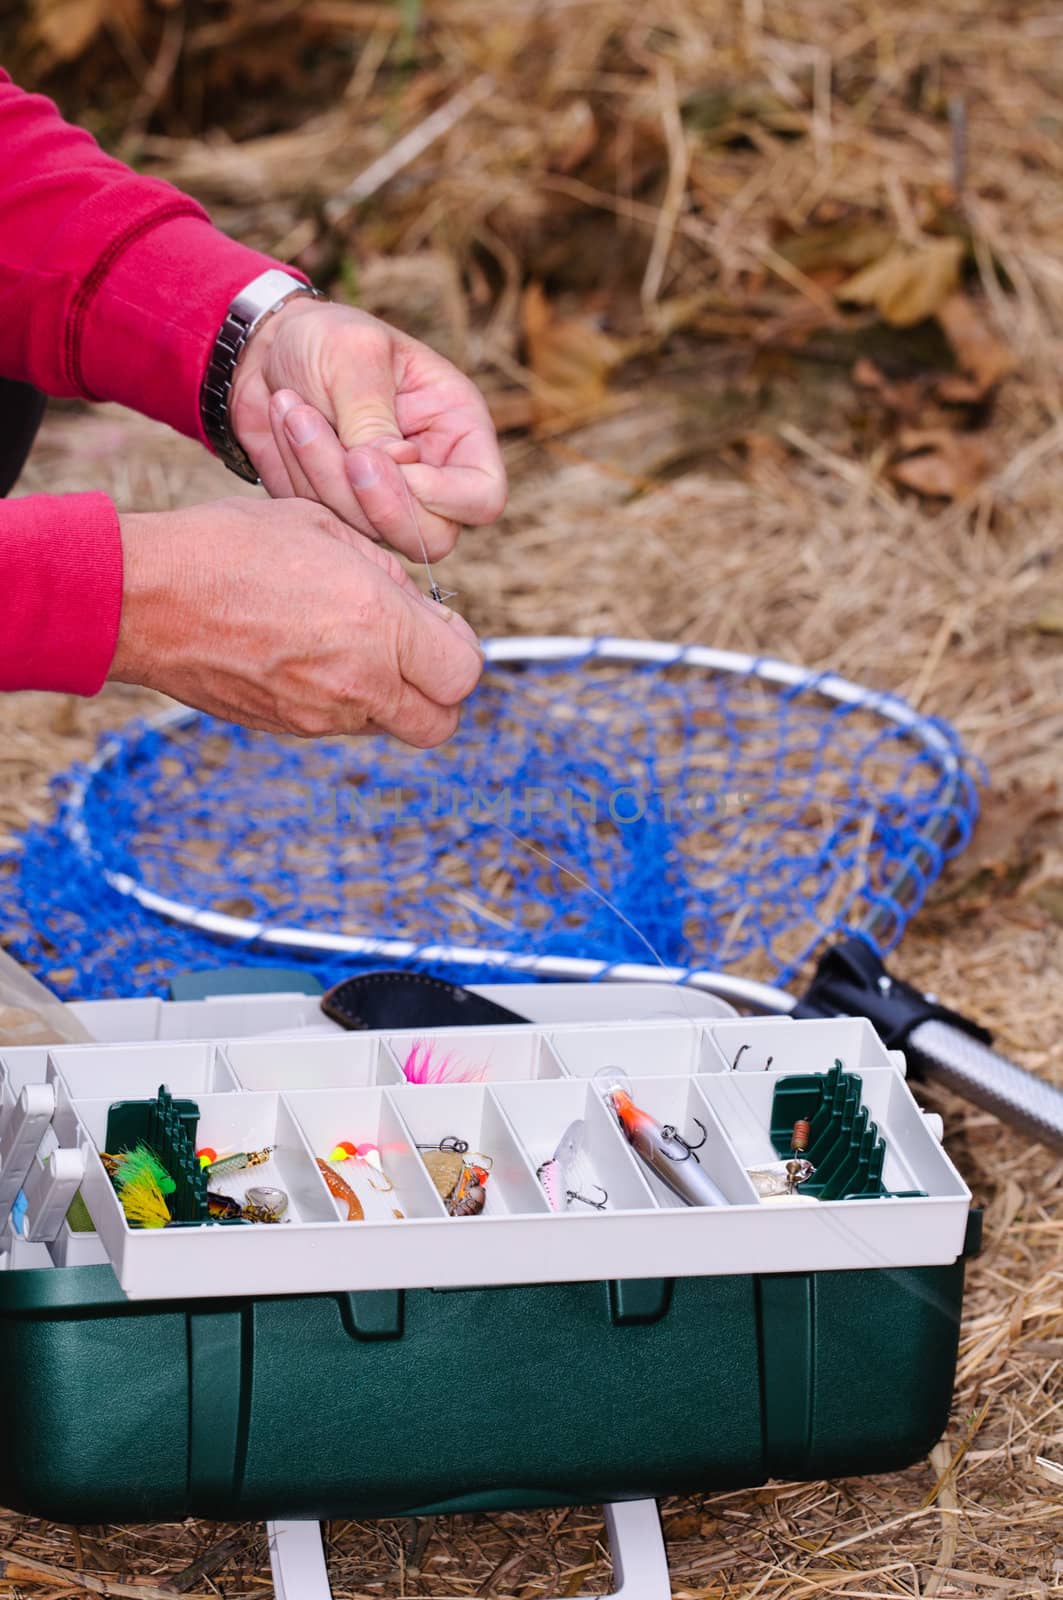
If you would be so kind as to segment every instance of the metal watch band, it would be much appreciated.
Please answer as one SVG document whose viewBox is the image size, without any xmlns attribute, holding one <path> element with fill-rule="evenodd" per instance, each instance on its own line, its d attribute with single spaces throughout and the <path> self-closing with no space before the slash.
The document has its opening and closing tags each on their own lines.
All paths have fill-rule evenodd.
<svg viewBox="0 0 1063 1600">
<path fill-rule="evenodd" d="M 258 276 L 239 293 L 231 304 L 216 337 L 200 391 L 200 411 L 205 433 L 218 456 L 232 472 L 248 482 L 256 483 L 260 480 L 251 460 L 233 433 L 230 414 L 231 392 L 238 361 L 252 334 L 297 294 L 324 298 L 320 291 L 280 269 L 270 269 Z"/>
</svg>

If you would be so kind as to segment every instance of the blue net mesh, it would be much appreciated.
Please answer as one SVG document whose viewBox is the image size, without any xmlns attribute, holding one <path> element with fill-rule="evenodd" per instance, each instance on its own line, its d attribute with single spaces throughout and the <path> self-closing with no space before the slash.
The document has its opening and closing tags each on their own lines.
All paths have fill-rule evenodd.
<svg viewBox="0 0 1063 1600">
<path fill-rule="evenodd" d="M 171 973 L 233 964 L 304 964 L 326 981 L 388 961 L 329 952 L 297 953 L 174 923 L 107 884 L 117 874 L 182 906 L 303 933 L 408 939 L 417 948 L 409 963 L 447 972 L 424 948 L 445 943 L 483 951 L 648 962 L 729 969 L 786 985 L 826 937 L 858 929 L 877 908 L 876 946 L 891 947 L 949 854 L 965 844 L 977 811 L 971 764 L 949 726 L 918 717 L 902 728 L 887 713 L 900 702 L 839 705 L 811 677 L 796 688 L 780 688 L 752 673 L 594 660 L 583 663 L 490 665 L 453 742 L 434 752 L 415 752 L 378 738 L 307 743 L 237 730 L 200 715 L 168 731 L 135 724 L 105 742 L 109 759 L 88 779 L 78 770 L 57 781 L 58 820 L 27 832 L 20 850 L 0 859 L 0 928 L 4 945 L 65 995 L 85 997 L 163 993 Z M 447 971 L 461 981 L 503 976 L 473 954 Z"/>
</svg>

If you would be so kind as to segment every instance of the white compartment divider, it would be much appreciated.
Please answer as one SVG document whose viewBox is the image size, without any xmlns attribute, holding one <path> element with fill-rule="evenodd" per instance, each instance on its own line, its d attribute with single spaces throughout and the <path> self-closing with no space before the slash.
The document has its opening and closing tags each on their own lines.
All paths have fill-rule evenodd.
<svg viewBox="0 0 1063 1600">
<path fill-rule="evenodd" d="M 565 1072 L 547 1036 L 534 1027 L 514 1026 L 496 1029 L 479 1028 L 390 1033 L 387 1037 L 388 1053 L 398 1068 L 398 1084 L 419 1088 L 438 1083 L 492 1083 L 560 1078 Z M 416 1074 L 428 1075 L 428 1082 L 417 1081 Z M 415 1074 L 414 1081 L 407 1077 L 407 1067 Z"/>
<path fill-rule="evenodd" d="M 81 1152 L 86 1172 L 81 1191 L 99 1234 L 73 1234 L 64 1220 L 48 1249 L 15 1239 L 6 1265 L 73 1265 L 108 1258 L 129 1297 L 167 1299 L 909 1266 L 950 1262 L 962 1251 L 970 1196 L 907 1087 L 901 1057 L 884 1049 L 865 1021 L 698 1020 L 641 1015 L 634 1022 L 544 1020 L 510 1029 L 463 1029 L 250 1039 L 71 1046 L 5 1052 L 7 1089 L 14 1099 L 29 1084 L 54 1090 L 55 1110 L 46 1139 Z M 283 1188 L 290 1199 L 282 1224 L 193 1225 L 151 1230 L 129 1227 L 99 1156 L 111 1104 L 124 1099 L 152 1100 L 161 1084 L 201 1108 L 196 1147 L 210 1145 L 221 1154 L 276 1145 L 269 1162 L 210 1185 L 237 1200 L 252 1185 Z M 888 1147 L 883 1181 L 892 1192 L 925 1191 L 910 1198 L 760 1204 L 744 1169 L 774 1158 L 769 1133 L 772 1094 L 780 1076 L 828 1071 L 836 1058 L 862 1078 L 863 1098 Z M 700 1119 L 709 1134 L 700 1161 L 730 1202 L 722 1207 L 686 1207 L 632 1153 L 592 1076 L 610 1065 L 627 1073 L 636 1103 L 695 1143 Z M 586 1121 L 589 1169 L 609 1195 L 608 1208 L 552 1212 L 535 1172 L 576 1118 Z M 449 1137 L 468 1141 L 468 1159 L 492 1161 L 484 1213 L 475 1217 L 449 1218 L 415 1148 Z M 409 1036 L 482 1056 L 490 1076 L 483 1083 L 410 1085 L 401 1080 L 398 1051 Z M 316 1166 L 342 1140 L 378 1145 L 395 1194 L 374 1192 L 365 1169 L 335 1165 L 363 1202 L 364 1221 L 348 1222 Z"/>
<path fill-rule="evenodd" d="M 342 1090 L 403 1082 L 403 1078 L 381 1035 L 338 1032 L 331 1036 L 276 1039 L 237 1039 L 228 1041 L 224 1052 L 240 1087 L 245 1090 L 278 1091 Z"/>
</svg>

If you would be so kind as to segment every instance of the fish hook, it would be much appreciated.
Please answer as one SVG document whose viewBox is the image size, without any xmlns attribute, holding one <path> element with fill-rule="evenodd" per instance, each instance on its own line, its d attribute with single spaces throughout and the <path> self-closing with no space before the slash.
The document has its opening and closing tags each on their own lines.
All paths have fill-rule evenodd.
<svg viewBox="0 0 1063 1600">
<path fill-rule="evenodd" d="M 673 1141 L 683 1149 L 683 1155 L 677 1157 L 665 1152 L 669 1159 L 678 1162 L 692 1157 L 700 1165 L 700 1159 L 696 1152 L 704 1146 L 707 1140 L 707 1131 L 703 1123 L 696 1117 L 692 1119 L 701 1132 L 702 1137 L 698 1144 L 692 1145 L 680 1134 L 674 1125 L 665 1125 L 661 1130 L 666 1140 Z"/>
<path fill-rule="evenodd" d="M 595 1184 L 603 1198 L 601 1201 L 596 1201 L 575 1191 L 570 1190 L 566 1191 L 566 1201 L 579 1201 L 599 1211 L 604 1211 L 607 1207 L 609 1198 L 608 1193 L 601 1185 Z"/>
</svg>

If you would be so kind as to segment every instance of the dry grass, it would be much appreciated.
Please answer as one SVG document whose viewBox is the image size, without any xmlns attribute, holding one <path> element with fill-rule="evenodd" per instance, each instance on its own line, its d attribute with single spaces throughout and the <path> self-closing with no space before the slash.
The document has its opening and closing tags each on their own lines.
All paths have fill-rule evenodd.
<svg viewBox="0 0 1063 1600">
<path fill-rule="evenodd" d="M 535 5 L 439 0 L 395 60 L 403 13 L 389 6 L 318 0 L 284 14 L 352 57 L 345 94 L 304 126 L 255 127 L 252 147 L 182 138 L 172 85 L 158 93 L 155 125 L 133 94 L 115 129 L 176 179 L 202 190 L 224 222 L 255 242 L 287 251 L 462 358 L 480 377 L 505 422 L 514 493 L 503 525 L 467 536 L 447 578 L 481 631 L 611 631 L 769 651 L 889 688 L 952 720 L 991 769 L 981 832 L 907 935 L 898 966 L 995 1027 L 1003 1049 L 1035 1070 L 1063 1081 L 1063 824 L 1044 785 L 1058 778 L 1063 716 L 1063 260 L 1063 20 L 1049 5 L 852 0 L 700 0 L 552 0 Z M 1063 1589 L 1063 1163 L 937 1091 L 926 1092 L 946 1114 L 948 1146 L 988 1211 L 987 1251 L 971 1272 L 954 1421 L 930 1462 L 897 1476 L 739 1492 L 664 1507 L 677 1596 L 1042 1596 Z M 346 1524 L 330 1530 L 336 1595 L 555 1596 L 606 1582 L 593 1514 L 441 1520 L 419 1556 L 402 1524 Z M 65 1596 L 87 1587 L 80 1573 L 108 1574 L 115 1594 L 177 1594 L 178 1575 L 213 1550 L 180 1593 L 268 1594 L 268 1565 L 260 1531 L 190 1526 L 71 1533 L 10 1516 L 0 1526 L 9 1559 L 44 1563 L 0 1579 L 0 1595 Z M 960 403 L 943 397 L 938 376 L 951 362 L 933 323 L 906 329 L 836 305 L 838 283 L 898 239 L 916 254 L 949 235 L 966 241 L 966 294 L 1015 367 Z M 232 491 L 232 481 L 192 446 L 121 412 L 53 415 L 24 487 L 108 488 L 124 506 L 165 507 Z M 111 690 L 90 706 L 19 696 L 0 707 L 0 830 L 6 833 L 45 812 L 47 780 L 141 702 Z M 322 209 L 392 143 L 484 70 L 498 88 L 352 214 L 330 223 Z M 906 429 L 937 430 L 929 450 L 950 497 L 916 498 L 895 480 Z M 895 386 L 891 396 L 851 376 L 862 356 Z"/>
</svg>

